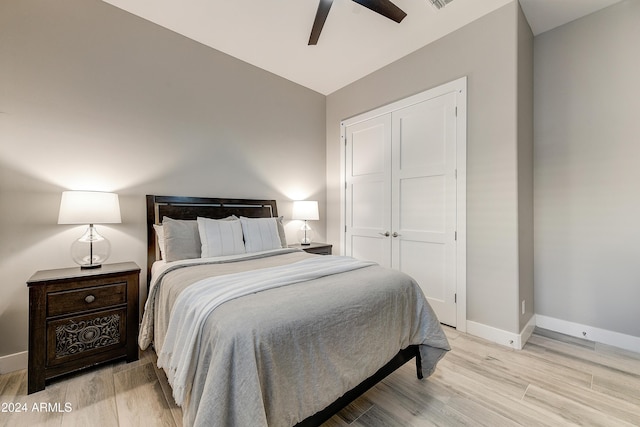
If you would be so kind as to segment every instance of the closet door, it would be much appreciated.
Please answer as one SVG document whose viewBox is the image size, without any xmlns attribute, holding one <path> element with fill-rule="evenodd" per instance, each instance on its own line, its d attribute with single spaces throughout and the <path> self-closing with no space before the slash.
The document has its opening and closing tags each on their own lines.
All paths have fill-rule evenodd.
<svg viewBox="0 0 640 427">
<path fill-rule="evenodd" d="M 389 241 L 391 218 L 391 117 L 388 113 L 348 127 L 345 132 L 346 146 L 346 159 L 345 172 L 346 178 L 345 253 L 359 259 L 370 260 L 386 267 L 391 267 L 391 249 Z"/>
<path fill-rule="evenodd" d="M 344 227 L 343 254 L 375 261 L 380 264 L 407 273 L 417 281 L 441 322 L 466 332 L 466 77 L 450 82 L 348 119 L 342 122 L 341 136 L 345 143 L 343 161 L 344 183 L 341 223 Z"/>
<path fill-rule="evenodd" d="M 410 275 L 418 282 L 441 322 L 456 327 L 456 244 L 455 240 L 456 212 L 456 93 L 450 93 L 392 112 L 392 153 L 391 157 L 392 197 L 392 267 Z"/>
</svg>

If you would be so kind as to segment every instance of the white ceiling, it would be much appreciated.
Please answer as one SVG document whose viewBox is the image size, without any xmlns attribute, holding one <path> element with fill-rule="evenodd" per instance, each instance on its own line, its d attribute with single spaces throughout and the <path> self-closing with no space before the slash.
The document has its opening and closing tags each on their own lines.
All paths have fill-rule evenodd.
<svg viewBox="0 0 640 427">
<path fill-rule="evenodd" d="M 408 15 L 399 25 L 349 0 L 335 0 L 316 46 L 307 46 L 309 35 L 318 5 L 318 0 L 135 0 L 102 0 L 131 13 L 237 58 L 323 94 L 329 94 L 483 16 L 514 0 L 455 0 L 439 11 L 427 0 L 392 0 Z M 535 35 L 621 0 L 519 0 Z"/>
<path fill-rule="evenodd" d="M 535 35 L 542 33 L 574 20 L 582 17 L 619 2 L 623 0 L 520 0 L 521 5 L 534 34 Z"/>
</svg>

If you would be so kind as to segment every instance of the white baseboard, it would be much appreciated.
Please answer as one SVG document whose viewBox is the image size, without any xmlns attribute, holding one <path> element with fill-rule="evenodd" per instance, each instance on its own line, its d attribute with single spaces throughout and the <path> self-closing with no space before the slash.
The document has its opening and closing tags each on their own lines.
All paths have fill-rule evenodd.
<svg viewBox="0 0 640 427">
<path fill-rule="evenodd" d="M 523 329 L 520 334 L 520 349 L 522 349 L 533 333 L 536 326 L 536 316 L 534 315 L 533 314 Z"/>
<path fill-rule="evenodd" d="M 635 352 L 640 353 L 640 337 L 637 337 L 603 329 L 602 329 L 537 314 L 532 317 L 519 334 L 513 333 L 472 321 L 467 321 L 467 333 L 496 343 L 520 350 L 526 343 L 531 336 L 536 326 L 545 329 L 571 336 L 585 339 Z"/>
<path fill-rule="evenodd" d="M 576 323 L 550 317 L 541 315 L 535 315 L 536 321 L 536 326 L 541 328 L 592 341 L 640 353 L 640 337 L 637 337 L 616 332 Z"/>
<path fill-rule="evenodd" d="M 533 332 L 536 325 L 535 322 L 535 316 L 532 316 L 528 323 L 519 334 L 510 332 L 472 321 L 467 321 L 467 333 L 490 341 L 516 349 L 521 350 Z"/>
<path fill-rule="evenodd" d="M 27 369 L 28 363 L 28 351 L 12 354 L 0 357 L 0 374 L 4 374 L 18 370 Z"/>
</svg>

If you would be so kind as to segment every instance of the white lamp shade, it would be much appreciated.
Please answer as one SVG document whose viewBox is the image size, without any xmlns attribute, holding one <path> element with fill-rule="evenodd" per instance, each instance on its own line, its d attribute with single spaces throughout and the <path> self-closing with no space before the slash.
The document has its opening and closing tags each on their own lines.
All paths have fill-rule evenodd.
<svg viewBox="0 0 640 427">
<path fill-rule="evenodd" d="M 58 224 L 92 224 L 121 223 L 120 209 L 118 195 L 114 193 L 83 191 L 64 191 L 62 195 L 58 220 Z"/>
<path fill-rule="evenodd" d="M 294 201 L 293 206 L 292 215 L 292 219 L 297 220 L 319 220 L 318 201 Z"/>
</svg>

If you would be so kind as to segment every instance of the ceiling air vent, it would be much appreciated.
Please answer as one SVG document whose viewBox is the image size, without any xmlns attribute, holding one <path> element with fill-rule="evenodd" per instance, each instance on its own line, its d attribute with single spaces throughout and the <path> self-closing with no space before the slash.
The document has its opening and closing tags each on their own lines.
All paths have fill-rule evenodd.
<svg viewBox="0 0 640 427">
<path fill-rule="evenodd" d="M 454 0 L 430 0 L 431 3 L 438 9 L 440 9 L 445 6 L 449 3 L 453 1 Z"/>
</svg>

